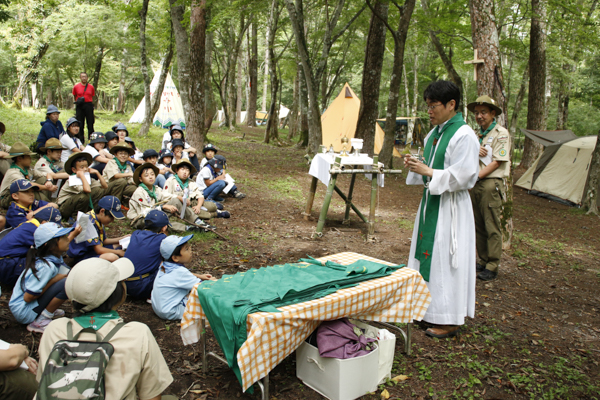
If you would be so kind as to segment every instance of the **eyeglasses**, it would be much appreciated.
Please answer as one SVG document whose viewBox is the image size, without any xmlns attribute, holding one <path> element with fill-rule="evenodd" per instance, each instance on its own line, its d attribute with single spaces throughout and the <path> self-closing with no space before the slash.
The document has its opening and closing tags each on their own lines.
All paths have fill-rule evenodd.
<svg viewBox="0 0 600 400">
<path fill-rule="evenodd" d="M 444 104 L 441 103 L 438 103 L 434 105 L 427 105 L 427 107 L 426 107 L 428 111 L 432 111 L 433 110 L 437 107 Z"/>
<path fill-rule="evenodd" d="M 488 115 L 489 113 L 488 111 L 484 111 L 478 112 L 479 111 L 474 111 L 474 115 L 477 116 L 481 115 L 482 116 L 484 117 Z"/>
</svg>

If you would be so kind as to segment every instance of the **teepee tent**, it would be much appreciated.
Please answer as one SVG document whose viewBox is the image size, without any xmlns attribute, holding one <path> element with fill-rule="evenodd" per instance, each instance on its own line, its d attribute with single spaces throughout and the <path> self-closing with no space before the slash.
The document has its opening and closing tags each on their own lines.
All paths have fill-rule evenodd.
<svg viewBox="0 0 600 400">
<path fill-rule="evenodd" d="M 327 149 L 333 144 L 334 151 L 339 153 L 342 149 L 341 139 L 345 136 L 349 139 L 355 136 L 356 129 L 360 107 L 360 100 L 347 83 L 346 83 L 339 94 L 327 109 L 321 116 L 322 134 L 322 143 Z M 375 155 L 380 153 L 385 133 L 376 121 L 375 146 L 374 147 Z M 393 156 L 402 157 L 394 147 Z M 351 150 L 348 144 L 347 150 Z"/>
<path fill-rule="evenodd" d="M 159 109 L 153 119 L 153 125 L 165 128 L 175 124 L 179 125 L 185 129 L 185 117 L 180 96 L 170 74 L 168 72 L 161 97 Z M 144 118 L 146 98 L 144 96 L 128 123 L 142 123 Z M 150 88 L 151 97 L 157 89 L 160 71 L 154 73 Z"/>
<path fill-rule="evenodd" d="M 531 193 L 570 205 L 581 205 L 583 194 L 588 177 L 592 154 L 596 144 L 597 136 L 585 136 L 563 141 L 550 139 L 549 144 L 535 162 L 522 176 L 515 185 L 529 190 Z"/>
</svg>

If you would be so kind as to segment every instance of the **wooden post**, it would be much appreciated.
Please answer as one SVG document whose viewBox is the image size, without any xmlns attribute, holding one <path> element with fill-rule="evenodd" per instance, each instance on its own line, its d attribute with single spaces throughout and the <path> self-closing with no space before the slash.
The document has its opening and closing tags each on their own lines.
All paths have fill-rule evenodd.
<svg viewBox="0 0 600 400">
<path fill-rule="evenodd" d="M 332 174 L 329 183 L 322 208 L 318 222 L 315 234 L 312 236 L 317 237 L 322 237 L 323 233 L 322 233 L 326 219 L 328 210 L 334 190 L 338 174 Z M 338 155 L 335 160 L 334 167 L 339 170 L 341 159 Z"/>
<path fill-rule="evenodd" d="M 311 185 L 309 191 L 307 203 L 304 215 L 304 219 L 307 220 L 311 217 L 310 216 L 314 200 L 318 180 L 316 177 L 312 177 Z"/>
<path fill-rule="evenodd" d="M 464 61 L 464 64 L 473 64 L 474 68 L 474 80 L 477 81 L 477 69 L 478 65 L 476 64 L 482 64 L 486 61 L 483 59 L 478 59 L 478 50 L 476 49 L 474 49 L 474 60 Z"/>
<path fill-rule="evenodd" d="M 373 173 L 371 176 L 371 195 L 370 210 L 368 228 L 367 241 L 373 240 L 374 232 L 375 216 L 375 212 L 377 197 L 377 193 L 378 187 L 377 182 L 378 174 Z M 378 170 L 378 155 L 374 155 L 373 160 L 373 171 Z"/>
<path fill-rule="evenodd" d="M 351 204 L 352 198 L 353 190 L 355 182 L 356 174 L 352 174 L 349 190 L 347 199 L 346 200 L 346 208 L 343 223 L 347 223 L 349 220 L 350 208 L 351 210 L 352 202 Z M 352 168 L 357 169 L 356 165 Z"/>
</svg>

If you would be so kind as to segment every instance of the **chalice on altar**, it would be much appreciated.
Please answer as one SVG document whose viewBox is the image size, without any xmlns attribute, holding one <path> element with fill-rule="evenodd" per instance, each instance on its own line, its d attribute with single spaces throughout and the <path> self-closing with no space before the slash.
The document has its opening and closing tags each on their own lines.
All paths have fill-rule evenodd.
<svg viewBox="0 0 600 400">
<path fill-rule="evenodd" d="M 347 157 L 345 156 L 349 156 L 349 155 L 346 149 L 348 142 L 349 144 L 349 139 L 345 136 L 341 138 L 342 148 L 342 152 L 341 150 L 340 156 Z"/>
<path fill-rule="evenodd" d="M 363 139 L 351 138 L 353 139 L 350 139 L 351 144 L 354 149 L 354 155 L 356 156 L 360 156 L 360 151 L 363 147 Z"/>
</svg>

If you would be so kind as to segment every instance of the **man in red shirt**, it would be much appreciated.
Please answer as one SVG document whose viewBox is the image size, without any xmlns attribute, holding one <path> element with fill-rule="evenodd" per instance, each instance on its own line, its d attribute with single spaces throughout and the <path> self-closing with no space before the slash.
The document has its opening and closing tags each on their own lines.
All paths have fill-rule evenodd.
<svg viewBox="0 0 600 400">
<path fill-rule="evenodd" d="M 76 108 L 76 117 L 80 124 L 81 128 L 77 136 L 83 144 L 85 141 L 84 135 L 85 123 L 87 120 L 88 138 L 94 131 L 94 118 L 93 97 L 95 94 L 94 86 L 88 83 L 88 76 L 84 71 L 80 75 L 81 82 L 74 85 L 72 92 Z"/>
</svg>

